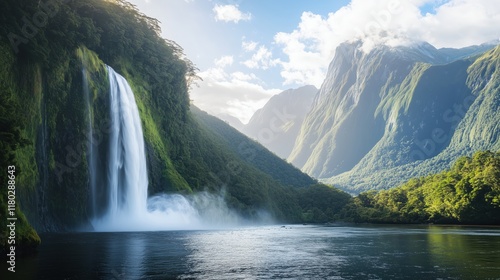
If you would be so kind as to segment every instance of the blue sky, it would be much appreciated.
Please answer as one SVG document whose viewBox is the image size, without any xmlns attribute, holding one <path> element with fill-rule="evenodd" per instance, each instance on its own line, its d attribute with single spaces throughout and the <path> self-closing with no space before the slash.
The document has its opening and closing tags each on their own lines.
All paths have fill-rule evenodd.
<svg viewBox="0 0 500 280">
<path fill-rule="evenodd" d="M 296 28 L 301 16 L 304 11 L 308 11 L 325 16 L 331 11 L 335 11 L 350 2 L 346 0 L 336 1 L 320 0 L 307 2 L 303 1 L 276 0 L 220 1 L 196 0 L 187 1 L 183 0 L 132 0 L 131 2 L 137 6 L 142 12 L 161 21 L 163 34 L 166 38 L 173 39 L 183 47 L 187 56 L 201 68 L 211 67 L 215 58 L 230 54 L 237 56 L 244 56 L 241 48 L 243 40 L 258 42 L 270 46 L 277 32 L 291 32 Z M 249 20 L 240 20 L 240 22 L 215 20 L 214 5 L 235 5 L 244 13 L 252 15 Z"/>
<path fill-rule="evenodd" d="M 338 0 L 287 0 L 238 0 L 230 1 L 208 0 L 130 0 L 145 14 L 160 20 L 164 37 L 175 41 L 183 48 L 186 55 L 200 69 L 199 76 L 203 78 L 198 87 L 193 87 L 190 94 L 196 105 L 214 115 L 231 114 L 246 123 L 256 110 L 263 106 L 271 96 L 289 88 L 310 84 L 320 87 L 325 76 L 328 65 L 334 55 L 336 46 L 344 41 L 362 38 L 366 42 L 364 48 L 367 52 L 375 44 L 398 45 L 426 41 L 438 47 L 461 47 L 499 39 L 500 7 L 497 0 Z"/>
</svg>

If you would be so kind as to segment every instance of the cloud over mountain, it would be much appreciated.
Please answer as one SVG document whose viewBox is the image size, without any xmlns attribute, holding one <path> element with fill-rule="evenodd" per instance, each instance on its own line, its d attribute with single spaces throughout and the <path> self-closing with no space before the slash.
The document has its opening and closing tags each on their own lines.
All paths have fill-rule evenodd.
<svg viewBox="0 0 500 280">
<path fill-rule="evenodd" d="M 325 17 L 309 12 L 304 12 L 296 29 L 291 32 L 278 32 L 273 41 L 282 47 L 282 51 L 287 59 L 281 62 L 282 69 L 281 73 L 285 84 L 305 84 L 310 83 L 320 87 L 329 63 L 333 57 L 335 49 L 340 43 L 356 39 L 362 39 L 366 42 L 361 49 L 368 51 L 377 44 L 385 44 L 390 46 L 407 45 L 417 41 L 426 41 L 437 47 L 462 47 L 482 43 L 500 38 L 500 8 L 498 1 L 490 0 L 453 0 L 449 1 L 435 0 L 411 0 L 407 1 L 395 0 L 372 1 L 368 0 L 354 0 L 349 4 Z"/>
</svg>

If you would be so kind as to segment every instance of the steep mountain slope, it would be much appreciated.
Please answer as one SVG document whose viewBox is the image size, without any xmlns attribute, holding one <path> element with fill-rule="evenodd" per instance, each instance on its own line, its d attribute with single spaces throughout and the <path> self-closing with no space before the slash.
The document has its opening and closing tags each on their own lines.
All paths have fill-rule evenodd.
<svg viewBox="0 0 500 280">
<path fill-rule="evenodd" d="M 244 126 L 242 130 L 246 135 L 258 141 L 281 158 L 287 158 L 293 147 L 303 121 L 311 106 L 318 89 L 313 86 L 305 86 L 297 89 L 290 89 L 272 97 L 264 107 L 255 112 L 248 124 Z"/>
<path fill-rule="evenodd" d="M 217 142 L 227 147 L 227 149 L 235 154 L 246 163 L 269 175 L 276 181 L 285 186 L 298 188 L 311 185 L 317 182 L 292 165 L 279 158 L 260 144 L 250 139 L 227 124 L 193 106 L 191 110 L 197 121 L 204 127 L 217 137 Z M 236 166 L 232 167 L 236 169 L 241 169 Z"/>
<path fill-rule="evenodd" d="M 360 43 L 340 45 L 330 66 L 328 75 L 302 127 L 301 132 L 289 160 L 309 174 L 346 189 L 358 191 L 364 189 L 392 187 L 413 176 L 419 176 L 444 169 L 456 158 L 483 149 L 496 149 L 498 140 L 498 116 L 494 110 L 498 104 L 494 89 L 495 50 L 478 58 L 469 56 L 494 46 L 484 45 L 453 51 L 446 49 L 437 50 L 428 44 L 422 44 L 412 47 L 391 48 L 379 46 L 367 54 L 359 50 Z M 486 86 L 487 84 L 491 95 L 482 94 Z"/>
<path fill-rule="evenodd" d="M 378 106 L 385 94 L 385 90 L 389 89 L 403 82 L 415 64 L 419 56 L 386 47 L 380 47 L 366 54 L 359 48 L 362 43 L 358 42 L 354 44 L 343 44 L 337 48 L 335 57 L 330 65 L 328 74 L 314 102 L 313 107 L 304 121 L 298 138 L 289 159 L 292 163 L 313 176 L 320 178 L 330 177 L 349 170 L 380 140 L 383 135 L 385 123 L 382 116 L 376 114 Z"/>
<path fill-rule="evenodd" d="M 388 150 L 373 149 L 353 170 L 331 178 L 325 181 L 343 188 L 356 191 L 365 190 L 373 188 L 384 189 L 398 185 L 403 181 L 412 177 L 424 176 L 448 168 L 452 162 L 461 156 L 471 156 L 475 151 L 488 150 L 496 151 L 500 150 L 500 131 L 499 122 L 500 90 L 498 81 L 500 57 L 500 45 L 493 49 L 476 58 L 458 62 L 444 66 L 434 66 L 440 68 L 448 68 L 457 64 L 467 65 L 465 79 L 460 82 L 462 89 L 470 92 L 461 100 L 450 109 L 443 111 L 430 131 L 413 140 L 413 148 L 403 144 L 399 149 L 406 150 L 410 158 L 408 163 L 400 162 L 400 165 L 389 165 L 385 169 L 380 160 L 385 157 L 384 152 L 389 155 L 388 161 L 391 162 L 391 155 Z M 451 84 L 453 90 L 458 92 L 460 89 Z M 449 132 L 445 129 L 446 124 L 451 125 Z M 391 141 L 381 142 L 379 148 Z M 380 166 L 377 170 L 374 166 Z M 440 121 L 440 125 L 436 124 Z"/>
</svg>

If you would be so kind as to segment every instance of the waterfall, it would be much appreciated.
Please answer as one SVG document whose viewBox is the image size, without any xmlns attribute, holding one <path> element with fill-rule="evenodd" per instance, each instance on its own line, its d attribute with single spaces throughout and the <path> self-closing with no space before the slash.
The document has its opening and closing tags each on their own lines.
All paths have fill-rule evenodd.
<svg viewBox="0 0 500 280">
<path fill-rule="evenodd" d="M 107 66 L 109 85 L 109 94 L 108 107 L 110 126 L 106 131 L 107 135 L 106 140 L 101 147 L 89 147 L 89 167 L 92 208 L 101 210 L 94 212 L 94 218 L 90 221 L 96 231 L 136 231 L 210 228 L 236 224 L 240 219 L 228 209 L 222 196 L 203 193 L 188 196 L 159 194 L 148 199 L 148 178 L 144 140 L 140 116 L 133 92 L 126 79 L 117 73 L 111 67 Z M 83 89 L 88 95 L 88 87 Z M 87 83 L 85 74 L 83 83 Z M 92 122 L 89 126 L 92 134 Z M 93 119 L 89 115 L 89 123 Z M 90 107 L 90 97 L 87 101 Z"/>
<path fill-rule="evenodd" d="M 147 172 L 143 133 L 138 109 L 136 104 L 134 95 L 127 81 L 108 66 L 107 68 L 109 77 L 110 87 L 110 109 L 111 127 L 109 141 L 107 175 L 109 186 L 108 207 L 106 215 L 111 218 L 115 218 L 122 215 L 130 216 L 140 214 L 146 210 L 148 181 Z"/>
</svg>

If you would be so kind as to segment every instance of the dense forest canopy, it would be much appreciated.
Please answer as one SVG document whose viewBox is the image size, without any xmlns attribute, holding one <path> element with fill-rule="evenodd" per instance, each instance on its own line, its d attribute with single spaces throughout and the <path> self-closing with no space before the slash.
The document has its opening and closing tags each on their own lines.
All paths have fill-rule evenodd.
<svg viewBox="0 0 500 280">
<path fill-rule="evenodd" d="M 362 193 L 353 199 L 350 205 L 343 209 L 343 219 L 358 222 L 395 223 L 442 223 L 465 224 L 500 224 L 500 153 L 486 152 L 476 152 L 472 157 L 463 157 L 457 160 L 451 169 L 437 174 L 411 180 L 399 187 L 378 192 L 370 191 Z"/>
</svg>

